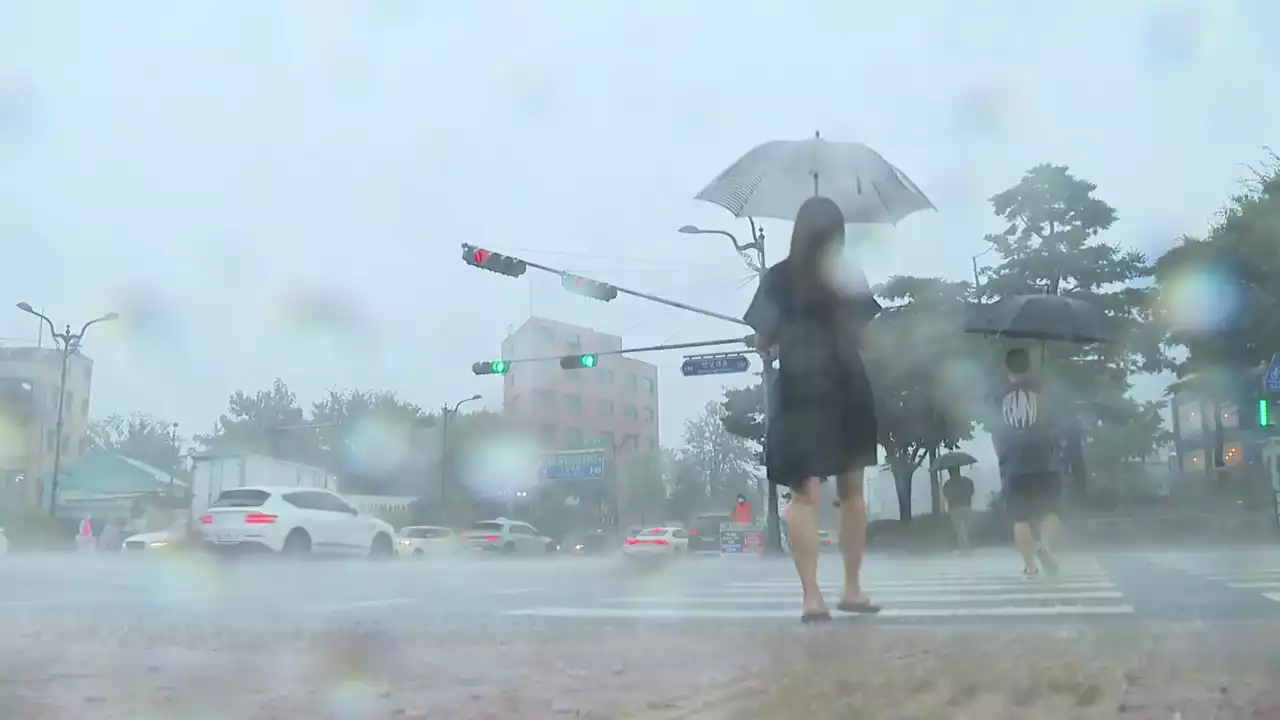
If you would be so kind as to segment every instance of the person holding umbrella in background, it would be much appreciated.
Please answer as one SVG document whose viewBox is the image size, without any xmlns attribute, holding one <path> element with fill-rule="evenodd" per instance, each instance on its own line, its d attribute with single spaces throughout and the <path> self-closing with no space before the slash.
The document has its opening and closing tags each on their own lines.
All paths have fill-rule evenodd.
<svg viewBox="0 0 1280 720">
<path fill-rule="evenodd" d="M 963 466 L 976 464 L 977 460 L 967 453 L 957 451 L 945 454 L 937 458 L 930 466 L 930 471 L 936 473 L 946 471 L 950 476 L 942 488 L 942 494 L 946 504 L 947 511 L 955 531 L 959 550 L 966 552 L 971 549 L 969 534 L 972 517 L 972 500 L 975 490 L 972 480 L 960 473 Z"/>
</svg>

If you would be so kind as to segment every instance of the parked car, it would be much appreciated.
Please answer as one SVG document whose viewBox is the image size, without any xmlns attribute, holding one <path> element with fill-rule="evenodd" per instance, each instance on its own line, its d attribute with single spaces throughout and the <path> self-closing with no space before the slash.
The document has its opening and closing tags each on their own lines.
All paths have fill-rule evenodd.
<svg viewBox="0 0 1280 720">
<path fill-rule="evenodd" d="M 559 550 L 559 544 L 541 533 L 528 523 L 501 518 L 493 520 L 477 522 L 460 536 L 465 545 L 476 552 L 493 552 L 505 555 L 528 554 L 550 554 Z"/>
<path fill-rule="evenodd" d="M 616 551 L 619 545 L 617 535 L 603 530 L 568 536 L 562 544 L 564 551 L 576 555 L 601 555 Z"/>
<path fill-rule="evenodd" d="M 820 550 L 827 551 L 835 549 L 836 545 L 835 539 L 833 535 L 830 531 L 823 530 L 819 530 L 818 534 Z"/>
<path fill-rule="evenodd" d="M 401 529 L 397 537 L 397 550 L 401 556 L 417 558 L 455 554 L 463 549 L 462 543 L 454 532 L 450 528 L 435 526 L 408 526 Z"/>
<path fill-rule="evenodd" d="M 201 536 L 205 543 L 217 550 L 262 551 L 297 556 L 315 554 L 364 555 L 376 558 L 392 558 L 395 549 L 393 543 L 394 529 L 386 521 L 359 512 L 336 493 L 321 488 L 260 486 L 223 490 L 201 520 Z"/>
<path fill-rule="evenodd" d="M 126 552 L 132 552 L 150 550 L 172 551 L 190 547 L 191 543 L 186 521 L 179 521 L 162 530 L 152 532 L 133 534 L 125 539 L 123 547 Z"/>
<path fill-rule="evenodd" d="M 678 554 L 685 554 L 689 552 L 689 533 L 682 528 L 661 527 L 644 530 L 635 537 L 626 539 L 623 549 L 624 555 L 635 558 L 672 556 Z"/>
</svg>

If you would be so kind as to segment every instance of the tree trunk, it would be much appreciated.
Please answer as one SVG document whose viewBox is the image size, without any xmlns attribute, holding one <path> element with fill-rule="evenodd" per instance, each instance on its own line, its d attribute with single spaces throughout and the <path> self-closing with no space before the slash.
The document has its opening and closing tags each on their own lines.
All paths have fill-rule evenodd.
<svg viewBox="0 0 1280 720">
<path fill-rule="evenodd" d="M 931 448 L 928 453 L 930 470 L 929 474 L 931 497 L 931 515 L 940 517 L 943 513 L 940 474 L 932 469 L 933 464 L 937 457 L 937 448 Z"/>
<path fill-rule="evenodd" d="M 902 462 L 891 462 L 890 469 L 893 476 L 898 500 L 900 522 L 909 523 L 912 517 L 912 479 L 915 469 L 914 464 Z"/>
</svg>

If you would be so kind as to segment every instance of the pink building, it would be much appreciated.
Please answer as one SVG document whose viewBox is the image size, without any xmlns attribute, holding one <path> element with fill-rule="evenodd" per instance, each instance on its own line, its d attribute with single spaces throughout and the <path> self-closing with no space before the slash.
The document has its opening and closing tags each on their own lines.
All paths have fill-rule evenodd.
<svg viewBox="0 0 1280 720">
<path fill-rule="evenodd" d="M 597 367 L 565 370 L 556 362 L 515 363 L 504 377 L 503 414 L 534 429 L 549 450 L 573 450 L 599 447 L 614 450 L 620 463 L 642 451 L 657 450 L 659 438 L 657 368 L 652 364 L 619 355 L 601 355 Z M 510 335 L 502 343 L 502 358 L 510 359 L 615 351 L 622 348 L 622 337 L 533 316 Z"/>
</svg>

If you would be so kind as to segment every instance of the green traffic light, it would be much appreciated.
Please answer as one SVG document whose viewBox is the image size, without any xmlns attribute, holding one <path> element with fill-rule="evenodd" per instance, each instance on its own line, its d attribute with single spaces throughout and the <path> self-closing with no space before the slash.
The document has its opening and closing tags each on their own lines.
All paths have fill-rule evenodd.
<svg viewBox="0 0 1280 720">
<path fill-rule="evenodd" d="M 494 374 L 505 374 L 508 368 L 508 363 L 504 360 L 496 360 L 491 363 L 490 368 Z"/>
<path fill-rule="evenodd" d="M 1265 398 L 1258 401 L 1258 423 L 1260 427 L 1271 427 L 1270 410 L 1270 400 Z"/>
<path fill-rule="evenodd" d="M 581 357 L 581 362 L 582 366 L 586 368 L 590 368 L 594 367 L 597 363 L 597 356 L 588 354 Z"/>
</svg>

